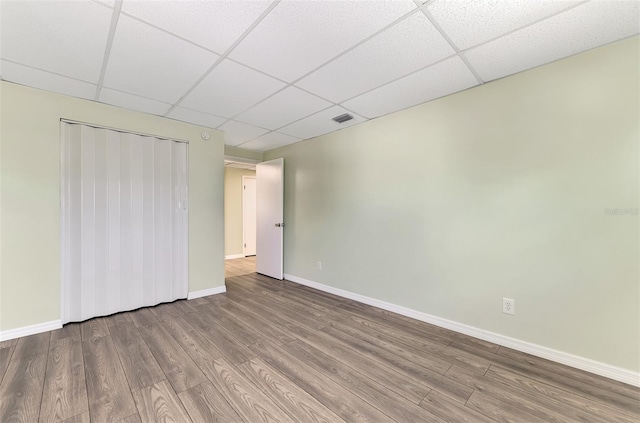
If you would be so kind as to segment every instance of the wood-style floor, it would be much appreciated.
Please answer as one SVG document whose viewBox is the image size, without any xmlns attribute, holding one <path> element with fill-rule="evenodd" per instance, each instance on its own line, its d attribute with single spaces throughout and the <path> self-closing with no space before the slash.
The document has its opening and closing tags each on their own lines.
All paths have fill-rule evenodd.
<svg viewBox="0 0 640 423">
<path fill-rule="evenodd" d="M 639 389 L 469 337 L 285 281 L 277 281 L 252 273 L 227 278 L 227 293 L 189 301 L 181 301 L 70 325 L 58 330 L 0 343 L 0 422 L 153 422 L 157 421 L 196 422 L 492 422 L 640 422 Z"/>
</svg>

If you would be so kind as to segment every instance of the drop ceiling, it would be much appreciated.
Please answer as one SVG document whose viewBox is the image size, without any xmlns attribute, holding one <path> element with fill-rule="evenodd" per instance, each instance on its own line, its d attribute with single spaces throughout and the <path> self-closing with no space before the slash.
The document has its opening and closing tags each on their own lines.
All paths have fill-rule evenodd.
<svg viewBox="0 0 640 423">
<path fill-rule="evenodd" d="M 264 151 L 334 131 L 640 33 L 640 3 L 636 1 L 513 0 L 351 1 L 187 1 L 17 1 L 1 0 L 0 5 L 0 78 L 12 82 L 223 130 L 226 144 L 259 151 Z M 331 119 L 346 112 L 355 118 L 340 125 Z"/>
</svg>

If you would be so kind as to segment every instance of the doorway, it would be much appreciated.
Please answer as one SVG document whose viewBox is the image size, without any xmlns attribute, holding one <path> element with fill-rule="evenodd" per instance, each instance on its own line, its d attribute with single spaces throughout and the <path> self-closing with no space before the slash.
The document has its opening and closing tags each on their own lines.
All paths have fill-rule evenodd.
<svg viewBox="0 0 640 423">
<path fill-rule="evenodd" d="M 255 163 L 225 156 L 224 180 L 225 244 L 225 277 L 232 277 L 255 272 L 256 253 L 255 244 L 255 184 L 256 178 Z"/>
</svg>

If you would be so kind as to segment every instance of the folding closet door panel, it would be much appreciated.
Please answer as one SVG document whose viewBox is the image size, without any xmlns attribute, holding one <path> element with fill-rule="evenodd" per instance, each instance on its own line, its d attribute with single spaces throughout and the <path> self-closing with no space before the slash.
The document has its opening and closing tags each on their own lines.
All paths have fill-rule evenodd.
<svg viewBox="0 0 640 423">
<path fill-rule="evenodd" d="M 108 272 L 109 255 L 108 240 L 109 217 L 108 210 L 108 131 L 102 129 L 88 128 L 93 130 L 93 171 L 94 175 L 93 186 L 93 208 L 94 212 L 93 221 L 94 247 L 94 272 L 93 276 L 95 300 L 93 306 L 92 315 L 103 315 L 110 314 L 108 298 L 109 285 Z"/>
<path fill-rule="evenodd" d="M 170 231 L 171 229 L 171 222 L 169 215 L 171 208 L 170 186 L 171 170 L 168 164 L 170 164 L 170 144 L 161 140 L 154 140 L 154 158 L 155 162 L 154 183 L 154 199 L 155 203 L 154 208 L 155 235 L 154 250 L 156 299 L 161 302 L 169 301 L 172 297 L 171 282 L 171 251 L 168 247 L 171 243 Z"/>
<path fill-rule="evenodd" d="M 147 305 L 153 305 L 153 302 L 145 302 L 143 292 L 143 253 L 146 243 L 143 236 L 143 196 L 144 184 L 142 164 L 144 151 L 143 144 L 148 141 L 147 137 L 131 134 L 124 134 L 129 138 L 131 147 L 130 163 L 131 167 L 131 175 L 130 188 L 131 198 L 130 202 L 131 224 L 129 236 L 129 241 L 131 245 L 131 261 L 130 276 L 131 284 L 128 292 L 131 303 L 128 306 L 129 309 L 136 308 Z"/>
<path fill-rule="evenodd" d="M 82 297 L 80 315 L 83 319 L 95 315 L 96 305 L 95 274 L 95 259 L 96 255 L 95 230 L 95 132 L 93 128 L 82 127 L 80 145 L 81 174 L 80 211 L 81 220 L 80 225 L 80 280 Z"/>
<path fill-rule="evenodd" d="M 107 298 L 109 307 L 109 314 L 114 313 L 121 309 L 121 299 L 123 295 L 120 288 L 121 268 L 121 205 L 121 154 L 122 148 L 120 140 L 120 134 L 113 131 L 108 131 L 108 269 L 107 276 L 109 285 Z"/>
<path fill-rule="evenodd" d="M 62 303 L 63 323 L 74 320 L 80 320 L 82 316 L 82 310 L 76 304 L 82 304 L 83 296 L 80 283 L 81 279 L 81 228 L 82 218 L 81 209 L 82 173 L 81 146 L 79 142 L 81 138 L 81 127 L 76 125 L 68 125 L 64 124 L 62 128 L 61 153 L 61 189 L 62 193 L 61 204 L 61 244 L 62 256 L 61 269 L 63 304 Z"/>
<path fill-rule="evenodd" d="M 155 246 L 154 193 L 154 174 L 155 170 L 154 143 L 154 139 L 147 139 L 142 144 L 142 194 L 141 198 L 142 210 L 142 225 L 141 225 L 143 244 L 141 265 L 142 263 L 142 277 L 143 303 L 150 305 L 155 303 Z"/>
<path fill-rule="evenodd" d="M 173 252 L 173 284 L 174 294 L 182 297 L 186 296 L 188 292 L 187 279 L 187 263 L 186 259 L 187 237 L 187 143 L 172 142 L 171 146 L 172 150 L 171 156 L 172 160 L 172 205 L 172 236 L 174 249 Z"/>
<path fill-rule="evenodd" d="M 62 123 L 61 136 L 61 202 L 62 297 L 63 323 L 83 320 L 187 297 L 186 246 L 187 208 L 187 164 L 186 145 L 168 140 L 75 124 Z"/>
</svg>

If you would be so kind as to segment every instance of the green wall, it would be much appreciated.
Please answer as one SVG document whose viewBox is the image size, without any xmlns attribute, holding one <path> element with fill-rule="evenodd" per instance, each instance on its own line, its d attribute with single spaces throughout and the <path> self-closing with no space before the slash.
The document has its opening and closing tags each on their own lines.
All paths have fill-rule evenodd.
<svg viewBox="0 0 640 423">
<path fill-rule="evenodd" d="M 639 41 L 635 37 L 324 136 L 267 152 L 264 159 L 285 158 L 285 273 L 525 341 L 633 371 L 640 371 L 640 259 L 638 214 L 610 215 L 606 209 L 639 207 L 639 74 Z M 515 299 L 515 316 L 502 314 L 502 296 Z M 322 261 L 322 270 L 317 270 L 316 261 Z"/>
<path fill-rule="evenodd" d="M 224 286 L 223 239 L 223 166 L 224 148 L 221 132 L 169 119 L 126 110 L 102 104 L 51 93 L 0 81 L 0 330 L 3 331 L 60 319 L 60 119 L 65 118 L 110 127 L 189 141 L 189 292 Z M 200 137 L 201 131 L 210 131 L 211 139 L 205 142 Z"/>
</svg>

